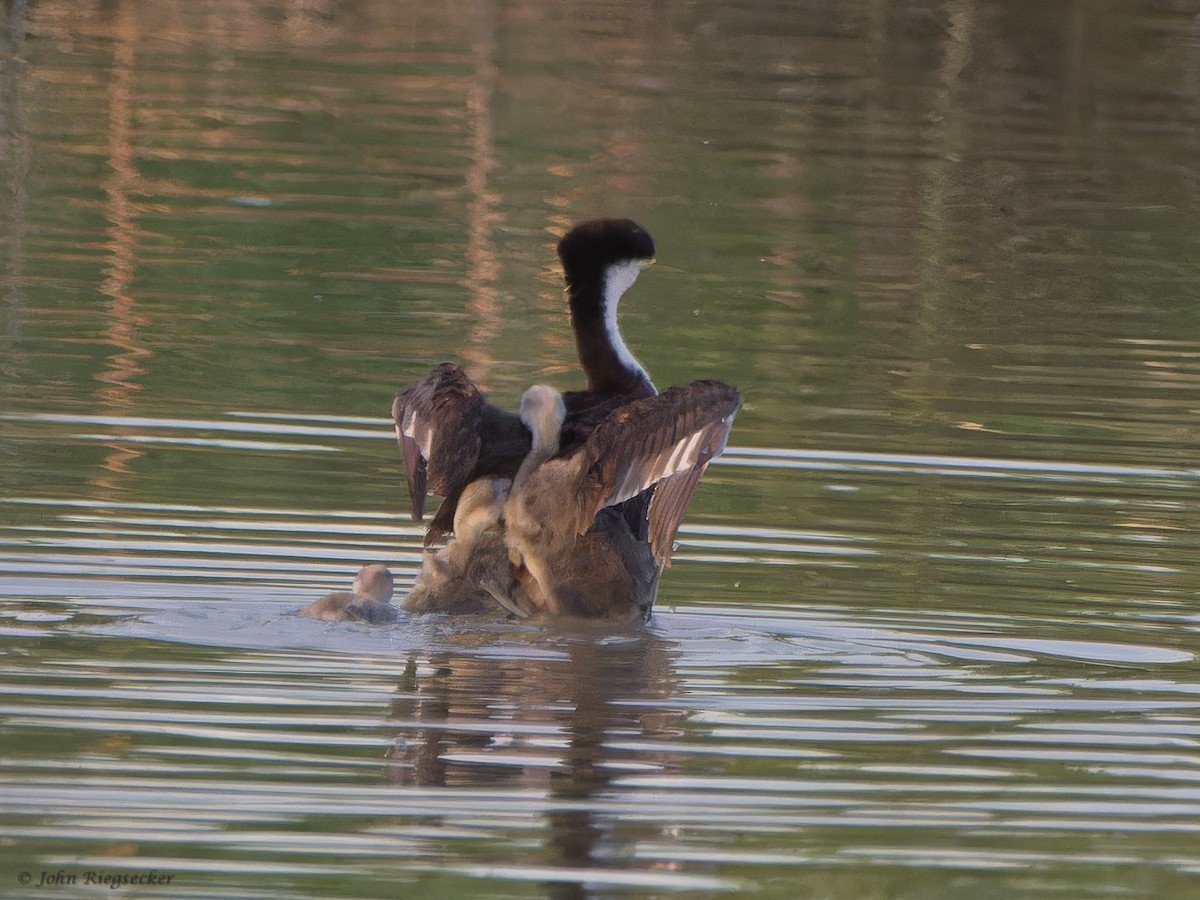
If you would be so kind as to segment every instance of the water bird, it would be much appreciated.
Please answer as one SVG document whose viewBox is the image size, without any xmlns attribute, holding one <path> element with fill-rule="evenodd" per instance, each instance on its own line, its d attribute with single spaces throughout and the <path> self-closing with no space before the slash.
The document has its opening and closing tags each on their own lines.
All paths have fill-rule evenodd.
<svg viewBox="0 0 1200 900">
<path fill-rule="evenodd" d="M 470 483 L 461 493 L 455 514 L 453 527 L 454 539 L 438 552 L 425 549 L 422 567 L 412 588 L 401 603 L 408 613 L 442 612 L 461 613 L 479 613 L 496 610 L 495 598 L 512 596 L 517 589 L 502 531 L 501 516 L 512 483 L 512 479 L 480 478 Z"/>
<path fill-rule="evenodd" d="M 373 624 L 383 624 L 395 621 L 399 613 L 390 603 L 394 588 L 394 580 L 390 571 L 381 563 L 362 566 L 355 578 L 351 592 L 334 592 L 313 602 L 299 611 L 300 615 L 328 621 L 361 621 Z"/>
<path fill-rule="evenodd" d="M 425 533 L 426 547 L 438 542 L 451 530 L 462 490 L 478 478 L 512 478 L 530 450 L 531 435 L 519 416 L 488 403 L 483 394 L 460 367 L 448 362 L 438 365 L 428 377 L 398 392 L 391 408 L 415 521 L 423 520 L 427 492 L 431 491 L 445 498 Z M 579 357 L 588 384 L 585 390 L 564 393 L 566 417 L 560 434 L 564 450 L 581 443 L 609 414 L 629 401 L 656 394 L 651 380 L 624 343 L 617 322 L 618 304 L 644 267 L 654 259 L 654 240 L 639 224 L 627 219 L 598 219 L 576 225 L 558 243 L 557 250 L 565 278 L 572 328 Z"/>
<path fill-rule="evenodd" d="M 540 613 L 633 619 L 648 615 L 680 521 L 704 469 L 722 451 L 741 398 L 736 389 L 717 381 L 699 381 L 658 394 L 646 371 L 627 349 L 616 322 L 619 301 L 654 255 L 654 241 L 642 227 L 627 219 L 598 219 L 575 226 L 558 243 L 577 349 L 587 382 L 585 390 L 562 393 L 538 384 L 526 392 L 517 415 L 490 404 L 461 367 L 443 362 L 429 377 L 398 392 L 392 410 L 415 520 L 421 521 L 428 490 L 445 497 L 426 533 L 426 548 L 453 531 L 456 538 L 438 553 L 428 553 L 405 609 L 475 611 L 488 595 L 506 611 L 523 618 Z"/>
<path fill-rule="evenodd" d="M 717 381 L 696 381 L 622 406 L 595 429 L 584 443 L 560 456 L 558 439 L 567 414 L 563 395 L 546 386 L 533 386 L 522 397 L 521 416 L 533 434 L 531 451 L 514 478 L 503 510 L 504 537 L 519 592 L 495 599 L 519 617 L 541 614 L 644 620 L 653 608 L 660 572 L 669 562 L 674 538 L 689 501 L 707 465 L 722 452 L 742 398 L 735 388 Z M 622 505 L 649 493 L 644 532 L 622 512 Z"/>
</svg>

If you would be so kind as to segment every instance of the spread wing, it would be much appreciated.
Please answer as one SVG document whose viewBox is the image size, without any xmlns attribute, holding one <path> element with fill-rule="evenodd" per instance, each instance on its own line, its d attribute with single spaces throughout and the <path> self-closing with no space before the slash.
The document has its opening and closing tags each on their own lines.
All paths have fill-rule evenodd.
<svg viewBox="0 0 1200 900">
<path fill-rule="evenodd" d="M 618 505 L 653 487 L 648 513 L 648 536 L 657 564 L 668 565 L 672 543 L 687 506 L 708 463 L 723 452 L 732 423 L 743 399 L 735 388 L 718 381 L 696 381 L 684 386 L 674 387 L 657 396 L 628 403 L 603 422 L 588 439 L 584 449 L 588 462 L 588 500 L 591 507 L 588 522 L 603 507 Z"/>
<path fill-rule="evenodd" d="M 516 415 L 488 404 L 478 388 L 458 365 L 442 362 L 429 377 L 402 390 L 393 401 L 392 413 L 411 499 L 413 519 L 423 520 L 427 492 L 432 492 L 445 498 L 430 524 L 423 544 L 428 547 L 452 531 L 458 500 L 466 486 L 479 477 L 512 478 L 530 446 L 530 433 Z"/>
<path fill-rule="evenodd" d="M 427 378 L 404 389 L 395 398 L 392 408 L 395 430 L 403 459 L 405 475 L 411 499 L 413 519 L 423 520 L 426 494 L 431 491 L 444 497 L 456 494 L 467 484 L 479 458 L 481 441 L 480 426 L 483 414 L 484 400 L 480 391 L 459 367 L 450 363 L 442 363 Z"/>
</svg>

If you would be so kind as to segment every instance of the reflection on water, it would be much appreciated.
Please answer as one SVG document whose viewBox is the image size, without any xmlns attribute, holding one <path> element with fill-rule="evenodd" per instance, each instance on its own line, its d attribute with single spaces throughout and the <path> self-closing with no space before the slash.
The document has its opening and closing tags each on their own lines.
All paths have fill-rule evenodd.
<svg viewBox="0 0 1200 900">
<path fill-rule="evenodd" d="M 0 35 L 0 557 L 0 895 L 20 889 L 19 872 L 172 872 L 171 896 L 706 896 L 743 891 L 769 897 L 1193 897 L 1200 876 L 1200 714 L 1197 418 L 1200 348 L 1196 259 L 1200 44 L 1192 3 L 1111 3 L 1099 17 L 1085 3 L 629 3 L 159 2 L 8 2 Z M 406 590 L 422 560 L 386 415 L 394 389 L 453 357 L 509 407 L 531 381 L 579 386 L 552 242 L 571 222 L 596 214 L 633 215 L 655 233 L 660 257 L 622 304 L 627 341 L 661 386 L 708 375 L 736 382 L 747 397 L 726 455 L 706 473 L 645 630 L 415 617 L 387 627 L 315 622 L 294 613 L 371 561 L 387 562 Z M 59 885 L 55 896 L 92 896 L 86 885 Z"/>
</svg>

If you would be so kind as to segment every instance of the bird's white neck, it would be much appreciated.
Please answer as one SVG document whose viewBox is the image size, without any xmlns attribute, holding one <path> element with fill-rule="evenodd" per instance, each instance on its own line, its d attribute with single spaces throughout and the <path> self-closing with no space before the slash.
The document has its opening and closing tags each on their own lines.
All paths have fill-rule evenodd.
<svg viewBox="0 0 1200 900">
<path fill-rule="evenodd" d="M 611 265 L 605 272 L 603 290 L 603 324 L 608 341 L 619 365 L 630 373 L 639 375 L 650 385 L 650 379 L 645 370 L 629 350 L 624 342 L 618 326 L 618 309 L 620 300 L 627 290 L 631 287 L 646 264 L 645 260 L 629 260 Z"/>
</svg>

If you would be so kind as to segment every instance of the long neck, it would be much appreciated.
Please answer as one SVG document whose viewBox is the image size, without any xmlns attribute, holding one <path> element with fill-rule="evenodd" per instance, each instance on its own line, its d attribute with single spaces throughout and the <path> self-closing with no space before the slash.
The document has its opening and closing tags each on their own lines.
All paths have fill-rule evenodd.
<svg viewBox="0 0 1200 900">
<path fill-rule="evenodd" d="M 534 471 L 544 462 L 557 454 L 560 446 L 561 418 L 545 417 L 531 424 L 532 442 L 530 451 L 524 459 L 513 479 L 511 493 L 515 494 L 526 482 Z"/>
<path fill-rule="evenodd" d="M 634 262 L 607 268 L 598 278 L 571 284 L 569 290 L 569 302 L 578 355 L 587 379 L 588 391 L 608 393 L 655 393 L 648 375 L 626 347 L 617 325 L 617 311 L 620 298 L 636 277 L 639 265 Z"/>
</svg>

